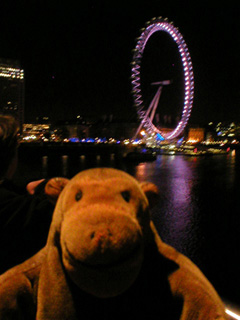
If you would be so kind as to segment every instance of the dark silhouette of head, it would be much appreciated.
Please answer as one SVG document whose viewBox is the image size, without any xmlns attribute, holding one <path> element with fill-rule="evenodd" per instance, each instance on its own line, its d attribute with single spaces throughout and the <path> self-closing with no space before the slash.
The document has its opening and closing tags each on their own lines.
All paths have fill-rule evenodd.
<svg viewBox="0 0 240 320">
<path fill-rule="evenodd" d="M 18 123 L 14 117 L 7 115 L 0 115 L 0 179 L 6 178 L 11 179 L 15 171 L 17 163 L 17 151 L 18 145 L 19 127 Z"/>
</svg>

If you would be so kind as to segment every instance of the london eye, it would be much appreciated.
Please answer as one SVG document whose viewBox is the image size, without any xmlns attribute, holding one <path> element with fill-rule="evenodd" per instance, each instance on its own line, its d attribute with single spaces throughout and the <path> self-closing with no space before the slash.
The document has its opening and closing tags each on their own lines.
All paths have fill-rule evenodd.
<svg viewBox="0 0 240 320">
<path fill-rule="evenodd" d="M 188 48 L 179 30 L 166 18 L 158 17 L 160 18 L 154 18 L 146 24 L 146 28 L 142 29 L 141 36 L 137 39 L 137 43 L 135 47 L 134 52 L 131 71 L 132 71 L 131 79 L 134 104 L 136 108 L 138 117 L 140 121 L 140 124 L 135 136 L 136 137 L 143 126 L 149 135 L 160 135 L 161 139 L 170 140 L 176 138 L 182 134 L 188 122 L 191 112 L 194 94 L 194 80 L 192 62 Z M 156 127 L 153 123 L 153 119 L 158 105 L 163 86 L 171 84 L 171 80 L 166 80 L 152 83 L 152 85 L 157 85 L 158 89 L 152 101 L 147 109 L 145 108 L 143 98 L 141 83 L 141 64 L 144 51 L 149 39 L 154 33 L 158 31 L 168 33 L 173 41 L 177 44 L 178 52 L 180 56 L 184 77 L 184 96 L 183 105 L 181 109 L 181 117 L 174 129 L 170 130 L 170 132 L 164 133 L 161 129 Z"/>
</svg>

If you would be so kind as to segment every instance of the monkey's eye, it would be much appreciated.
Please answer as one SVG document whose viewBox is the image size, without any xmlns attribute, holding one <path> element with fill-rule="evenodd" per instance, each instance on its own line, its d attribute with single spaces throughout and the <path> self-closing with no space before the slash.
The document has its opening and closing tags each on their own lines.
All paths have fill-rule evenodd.
<svg viewBox="0 0 240 320">
<path fill-rule="evenodd" d="M 78 191 L 75 196 L 75 200 L 78 201 L 82 198 L 82 191 Z"/>
<path fill-rule="evenodd" d="M 121 192 L 121 194 L 123 198 L 126 202 L 129 202 L 131 197 L 130 191 L 125 191 Z"/>
</svg>

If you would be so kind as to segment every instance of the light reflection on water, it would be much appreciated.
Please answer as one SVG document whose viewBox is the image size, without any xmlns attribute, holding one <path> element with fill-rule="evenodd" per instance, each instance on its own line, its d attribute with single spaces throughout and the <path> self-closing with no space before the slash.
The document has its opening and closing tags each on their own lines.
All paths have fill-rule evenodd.
<svg viewBox="0 0 240 320">
<path fill-rule="evenodd" d="M 149 163 L 143 163 L 137 166 L 136 174 L 136 178 L 141 181 L 148 180 L 155 183 L 159 188 L 161 196 L 161 200 L 159 204 L 155 209 L 153 213 L 154 220 L 161 236 L 164 241 L 174 246 L 176 249 L 193 257 L 194 253 L 197 248 L 196 243 L 199 239 L 198 226 L 198 219 L 199 212 L 197 204 L 197 199 L 194 193 L 193 188 L 196 182 L 195 162 L 187 162 L 184 157 L 174 156 L 160 156 L 155 162 Z"/>
<path fill-rule="evenodd" d="M 207 276 L 221 295 L 240 306 L 239 290 L 240 286 L 239 267 L 238 259 L 240 250 L 240 168 L 239 155 L 230 155 L 205 157 L 168 156 L 160 155 L 155 162 L 141 163 L 137 165 L 115 161 L 113 157 L 108 158 L 80 156 L 74 159 L 65 155 L 60 158 L 51 159 L 45 156 L 37 163 L 24 161 L 20 163 L 16 178 L 21 180 L 24 174 L 28 181 L 32 178 L 37 179 L 44 177 L 59 176 L 65 176 L 70 178 L 78 172 L 88 168 L 97 167 L 113 167 L 121 169 L 136 177 L 140 181 L 149 181 L 155 183 L 159 188 L 161 197 L 159 203 L 153 211 L 153 219 L 162 239 L 193 260 Z"/>
</svg>

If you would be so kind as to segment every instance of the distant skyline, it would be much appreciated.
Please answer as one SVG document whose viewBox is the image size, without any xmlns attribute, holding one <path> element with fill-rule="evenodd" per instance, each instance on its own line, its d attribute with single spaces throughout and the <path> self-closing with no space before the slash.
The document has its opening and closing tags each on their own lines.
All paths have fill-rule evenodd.
<svg viewBox="0 0 240 320">
<path fill-rule="evenodd" d="M 195 95 L 190 122 L 202 124 L 211 121 L 221 121 L 226 120 L 240 122 L 240 99 L 239 78 L 240 64 L 239 60 L 240 42 L 239 34 L 240 30 L 240 4 L 230 1 L 216 5 L 212 2 L 164 1 L 155 0 L 119 2 L 90 0 L 80 4 L 73 1 L 23 1 L 16 3 L 4 0 L 0 4 L 1 17 L 0 24 L 0 57 L 19 60 L 25 72 L 25 121 L 31 121 L 37 116 L 47 115 L 51 118 L 62 119 L 71 118 L 78 115 L 100 115 L 109 114 L 131 118 L 136 114 L 131 93 L 131 72 L 132 50 L 135 46 L 135 40 L 140 34 L 140 29 L 144 27 L 146 22 L 155 16 L 167 17 L 181 32 L 187 44 L 191 55 L 195 80 Z M 151 75 L 156 76 L 156 72 L 166 61 L 158 55 L 169 49 L 167 44 L 154 39 L 149 44 L 148 53 L 150 62 L 143 71 L 142 77 L 151 80 Z M 168 105 L 164 112 L 172 110 Z"/>
</svg>

